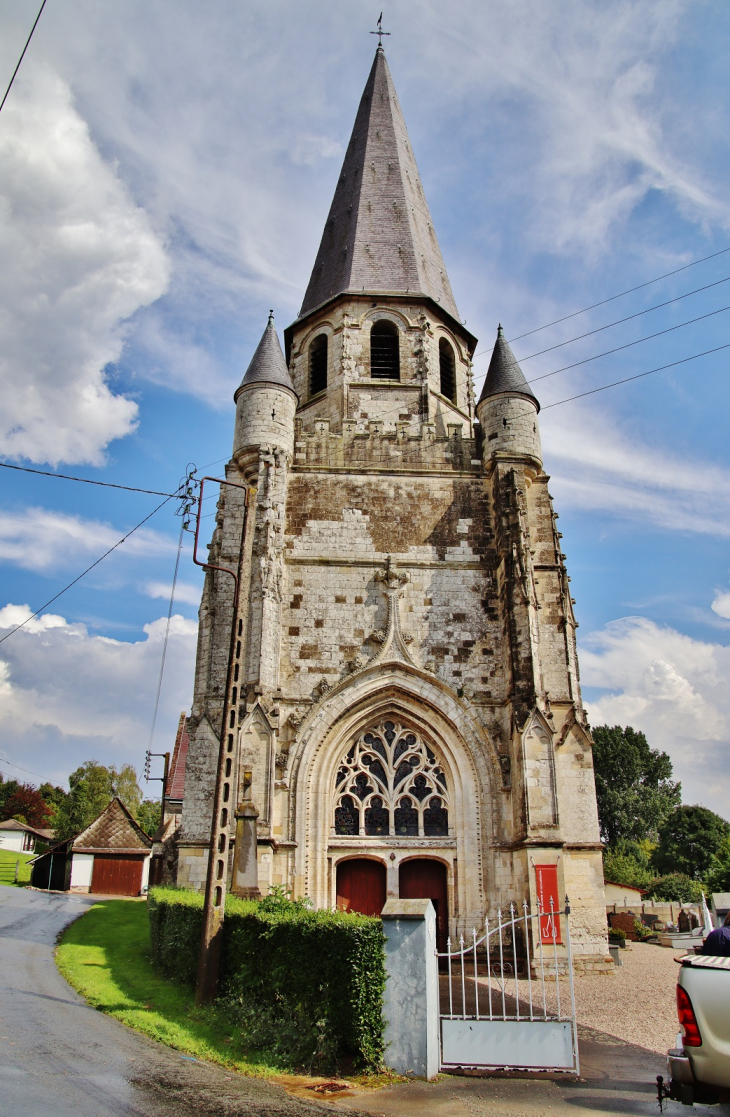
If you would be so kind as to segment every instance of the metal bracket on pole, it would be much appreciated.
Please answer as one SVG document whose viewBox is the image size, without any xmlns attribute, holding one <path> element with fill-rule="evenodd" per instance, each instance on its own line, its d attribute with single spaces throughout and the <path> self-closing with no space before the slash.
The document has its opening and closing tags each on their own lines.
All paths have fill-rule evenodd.
<svg viewBox="0 0 730 1117">
<path fill-rule="evenodd" d="M 205 569 L 227 574 L 234 579 L 234 591 L 228 664 L 221 727 L 206 884 L 196 990 L 196 1004 L 211 1002 L 215 995 L 219 971 L 222 927 L 226 897 L 231 797 L 231 785 L 226 773 L 227 761 L 232 759 L 233 735 L 228 733 L 229 714 L 235 716 L 231 700 L 232 667 L 238 617 L 239 585 L 238 573 L 232 569 L 199 560 L 197 556 L 204 486 L 207 481 L 244 490 L 244 511 L 242 538 L 245 538 L 249 503 L 249 493 L 247 485 L 207 476 L 201 479 L 198 500 L 193 558 L 194 562 Z"/>
</svg>

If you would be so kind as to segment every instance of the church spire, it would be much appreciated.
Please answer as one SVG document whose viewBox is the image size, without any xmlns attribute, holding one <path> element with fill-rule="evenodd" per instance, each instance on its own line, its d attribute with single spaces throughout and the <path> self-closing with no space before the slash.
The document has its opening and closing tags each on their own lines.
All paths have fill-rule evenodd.
<svg viewBox="0 0 730 1117">
<path fill-rule="evenodd" d="M 360 104 L 313 271 L 300 312 L 301 317 L 342 293 L 419 294 L 435 300 L 452 318 L 459 318 L 400 107 L 383 48 L 379 45 Z"/>
</svg>

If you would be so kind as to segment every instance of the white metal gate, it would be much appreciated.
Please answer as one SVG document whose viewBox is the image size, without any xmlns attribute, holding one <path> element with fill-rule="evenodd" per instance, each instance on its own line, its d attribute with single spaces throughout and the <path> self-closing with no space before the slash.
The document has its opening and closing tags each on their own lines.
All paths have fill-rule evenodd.
<svg viewBox="0 0 730 1117">
<path fill-rule="evenodd" d="M 514 905 L 510 905 L 508 919 L 498 910 L 496 920 L 485 919 L 485 932 L 479 939 L 475 928 L 469 943 L 462 935 L 455 951 L 449 938 L 446 953 L 438 953 L 440 976 L 440 1014 L 441 1066 L 444 1070 L 460 1068 L 558 1070 L 580 1074 L 569 919 L 570 909 L 567 897 L 563 911 L 548 910 L 531 913 L 525 900 L 521 917 Z"/>
</svg>

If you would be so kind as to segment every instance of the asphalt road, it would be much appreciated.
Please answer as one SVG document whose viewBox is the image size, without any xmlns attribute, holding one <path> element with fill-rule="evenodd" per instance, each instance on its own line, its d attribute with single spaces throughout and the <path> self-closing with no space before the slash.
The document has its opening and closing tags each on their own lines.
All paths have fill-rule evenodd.
<svg viewBox="0 0 730 1117">
<path fill-rule="evenodd" d="M 5 1117 L 189 1117 L 226 1117 L 233 1114 L 260 1117 L 313 1117 L 332 1110 L 287 1095 L 279 1085 L 230 1073 L 206 1063 L 182 1058 L 178 1053 L 141 1036 L 88 1006 L 59 974 L 52 954 L 58 933 L 93 903 L 85 896 L 49 894 L 0 885 L 0 1114 Z"/>
</svg>

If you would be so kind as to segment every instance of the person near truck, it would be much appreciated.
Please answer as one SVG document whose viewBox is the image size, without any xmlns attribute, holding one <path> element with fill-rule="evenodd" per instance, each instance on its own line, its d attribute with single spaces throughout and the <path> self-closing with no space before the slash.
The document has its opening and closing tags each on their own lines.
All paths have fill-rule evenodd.
<svg viewBox="0 0 730 1117">
<path fill-rule="evenodd" d="M 722 927 L 714 929 L 705 939 L 700 953 L 704 955 L 723 956 L 730 956 L 730 911 L 726 916 Z"/>
</svg>

